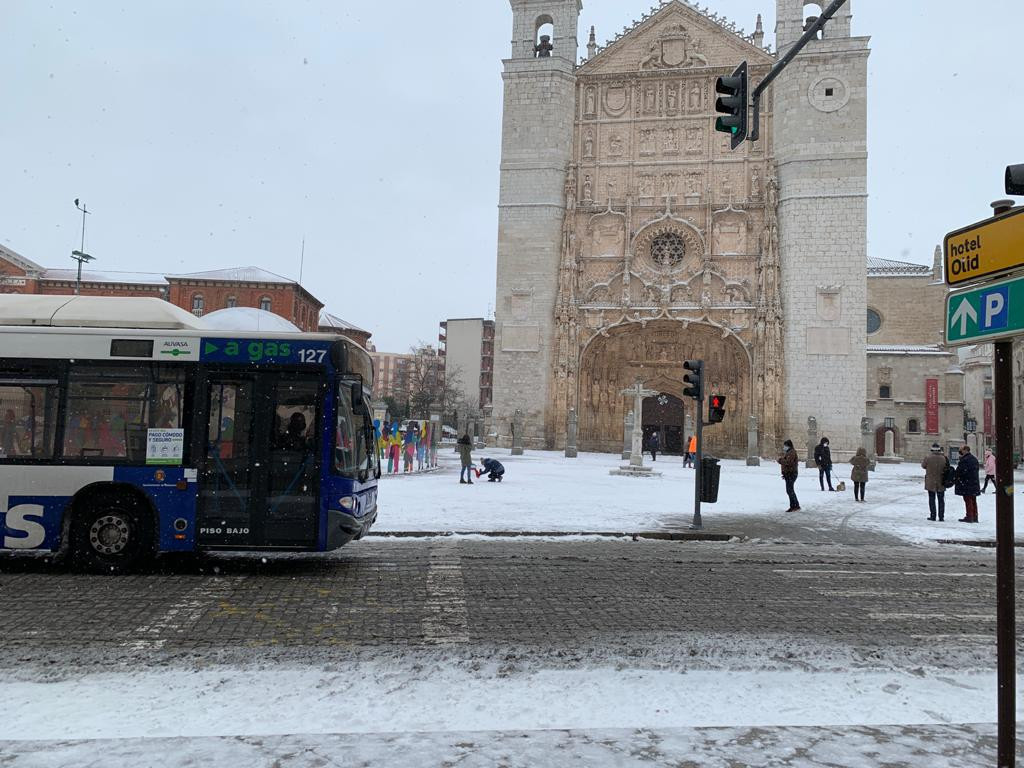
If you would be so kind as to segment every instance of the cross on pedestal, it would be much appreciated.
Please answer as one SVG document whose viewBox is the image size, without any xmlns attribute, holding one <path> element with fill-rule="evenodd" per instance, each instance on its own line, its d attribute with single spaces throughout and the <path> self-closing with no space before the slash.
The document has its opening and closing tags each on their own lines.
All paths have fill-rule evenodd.
<svg viewBox="0 0 1024 768">
<path fill-rule="evenodd" d="M 632 447 L 630 459 L 630 466 L 637 467 L 643 466 L 642 446 L 643 428 L 642 412 L 644 398 L 655 396 L 659 392 L 643 388 L 643 382 L 637 379 L 635 385 L 623 390 L 620 394 L 634 397 L 634 420 L 632 438 Z"/>
</svg>

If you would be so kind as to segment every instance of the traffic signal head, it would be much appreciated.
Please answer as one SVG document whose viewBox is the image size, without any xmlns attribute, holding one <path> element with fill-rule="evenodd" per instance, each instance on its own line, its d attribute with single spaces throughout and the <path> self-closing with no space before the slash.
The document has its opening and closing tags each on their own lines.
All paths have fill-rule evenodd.
<svg viewBox="0 0 1024 768">
<path fill-rule="evenodd" d="M 703 370 L 704 364 L 702 360 L 689 360 L 684 362 L 683 367 L 688 373 L 684 375 L 683 379 L 685 386 L 683 390 L 683 395 L 698 401 L 703 400 Z"/>
<path fill-rule="evenodd" d="M 731 148 L 735 149 L 746 139 L 748 127 L 748 67 L 745 60 L 731 76 L 724 76 L 717 78 L 715 91 L 721 95 L 716 102 L 716 110 L 720 115 L 717 119 L 715 127 L 716 131 L 732 134 Z"/>
<path fill-rule="evenodd" d="M 711 424 L 721 423 L 724 419 L 725 415 L 725 407 L 726 397 L 721 395 L 711 395 L 709 399 L 708 414 L 708 423 Z"/>
<path fill-rule="evenodd" d="M 1012 165 L 1006 168 L 1005 183 L 1005 192 L 1009 195 L 1024 195 L 1024 164 Z"/>
</svg>

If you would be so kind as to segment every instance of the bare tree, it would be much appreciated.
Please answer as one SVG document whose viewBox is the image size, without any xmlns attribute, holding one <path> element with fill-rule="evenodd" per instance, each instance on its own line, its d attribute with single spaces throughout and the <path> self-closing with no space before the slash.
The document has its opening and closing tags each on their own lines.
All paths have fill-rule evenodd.
<svg viewBox="0 0 1024 768">
<path fill-rule="evenodd" d="M 409 357 L 403 360 L 396 372 L 395 389 L 395 400 L 408 404 L 411 417 L 425 417 L 433 406 L 440 406 L 444 418 L 448 419 L 457 411 L 461 385 L 461 372 L 457 366 L 450 366 L 446 375 L 445 360 L 432 346 L 421 343 L 411 349 Z"/>
</svg>

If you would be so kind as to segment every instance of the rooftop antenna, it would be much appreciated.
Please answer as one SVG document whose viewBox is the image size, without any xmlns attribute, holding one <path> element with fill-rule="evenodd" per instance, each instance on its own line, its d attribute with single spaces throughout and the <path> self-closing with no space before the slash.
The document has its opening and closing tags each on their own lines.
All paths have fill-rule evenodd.
<svg viewBox="0 0 1024 768">
<path fill-rule="evenodd" d="M 304 258 L 305 238 L 303 235 L 300 256 L 300 270 L 298 283 L 301 285 L 303 277 L 304 265 Z"/>
</svg>

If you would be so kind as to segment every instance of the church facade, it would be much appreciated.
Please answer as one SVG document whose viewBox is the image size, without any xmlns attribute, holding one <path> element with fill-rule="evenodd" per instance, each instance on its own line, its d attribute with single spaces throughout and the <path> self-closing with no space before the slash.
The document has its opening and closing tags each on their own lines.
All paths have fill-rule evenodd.
<svg viewBox="0 0 1024 768">
<path fill-rule="evenodd" d="M 669 449 L 693 430 L 694 404 L 682 397 L 682 360 L 705 359 L 707 390 L 728 397 L 727 421 L 705 433 L 709 450 L 721 456 L 773 454 L 784 437 L 801 443 L 811 417 L 839 450 L 860 446 L 866 374 L 866 38 L 852 37 L 849 3 L 773 85 L 762 102 L 760 140 L 731 151 L 728 136 L 714 131 L 715 80 L 746 59 L 754 87 L 779 55 L 764 48 L 760 17 L 754 35 L 746 36 L 725 20 L 680 0 L 666 1 L 599 50 L 592 29 L 586 60 L 576 62 L 579 0 L 511 0 L 514 22 L 512 53 L 505 61 L 492 435 L 506 446 L 517 429 L 528 447 L 564 447 L 571 413 L 575 413 L 581 450 L 619 451 L 630 400 L 622 392 L 638 381 L 661 394 L 644 407 L 644 431 L 658 431 Z M 777 42 L 782 54 L 803 34 L 805 2 L 778 0 Z"/>
</svg>

